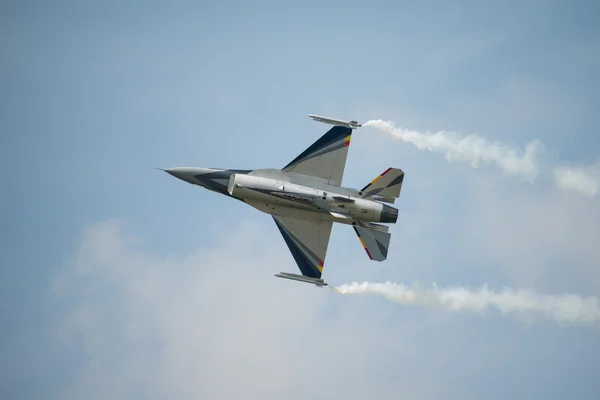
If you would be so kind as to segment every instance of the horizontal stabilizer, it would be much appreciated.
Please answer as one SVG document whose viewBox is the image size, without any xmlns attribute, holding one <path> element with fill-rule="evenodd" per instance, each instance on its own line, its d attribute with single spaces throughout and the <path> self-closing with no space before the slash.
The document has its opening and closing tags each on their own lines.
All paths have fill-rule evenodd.
<svg viewBox="0 0 600 400">
<path fill-rule="evenodd" d="M 384 261 L 387 257 L 391 234 L 389 233 L 380 231 L 363 224 L 353 226 L 353 227 L 357 235 L 367 254 L 371 260 L 380 261 Z"/>
<path fill-rule="evenodd" d="M 393 168 L 389 168 L 378 176 L 361 190 L 363 197 L 390 203 L 394 203 L 395 199 L 399 197 L 402 186 L 404 176 L 404 172 L 400 169 Z"/>
</svg>

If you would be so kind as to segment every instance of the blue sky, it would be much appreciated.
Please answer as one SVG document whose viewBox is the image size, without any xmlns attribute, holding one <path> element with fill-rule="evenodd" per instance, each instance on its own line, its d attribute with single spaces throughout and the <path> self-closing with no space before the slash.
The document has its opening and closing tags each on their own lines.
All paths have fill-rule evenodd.
<svg viewBox="0 0 600 400">
<path fill-rule="evenodd" d="M 282 167 L 328 129 L 305 117 L 309 113 L 359 120 L 390 119 L 410 129 L 472 132 L 521 147 L 535 138 L 542 140 L 552 162 L 591 164 L 599 158 L 600 50 L 599 5 L 593 2 L 530 1 L 526 2 L 305 2 L 291 5 L 278 2 L 3 2 L 0 14 L 0 43 L 4 50 L 0 65 L 1 143 L 6 183 L 0 261 L 0 397 L 13 399 L 48 398 L 228 398 L 245 396 L 269 398 L 341 397 L 480 398 L 599 398 L 600 343 L 598 327 L 558 326 L 549 320 L 521 321 L 492 312 L 484 315 L 454 314 L 401 306 L 376 297 L 345 297 L 273 278 L 271 273 L 296 269 L 270 217 L 233 201 L 185 184 L 152 168 L 185 165 L 230 168 Z M 507 177 L 492 168 L 473 169 L 366 128 L 354 134 L 343 183 L 359 188 L 390 166 L 402 168 L 407 175 L 398 206 L 403 214 L 393 233 L 389 259 L 381 264 L 369 262 L 352 229 L 334 227 L 324 277 L 333 284 L 366 280 L 418 281 L 429 284 L 531 288 L 541 292 L 600 296 L 599 200 L 559 190 L 548 178 L 529 184 Z"/>
</svg>

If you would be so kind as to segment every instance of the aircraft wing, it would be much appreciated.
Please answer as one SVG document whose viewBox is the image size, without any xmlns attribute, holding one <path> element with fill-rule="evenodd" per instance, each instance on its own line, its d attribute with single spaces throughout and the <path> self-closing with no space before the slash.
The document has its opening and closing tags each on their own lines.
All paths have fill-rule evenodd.
<svg viewBox="0 0 600 400">
<path fill-rule="evenodd" d="M 318 219 L 310 220 L 304 220 L 287 217 L 273 216 L 275 222 L 299 268 L 302 274 L 307 277 L 320 279 L 322 272 L 331 232 L 332 226 L 332 222 Z"/>
<path fill-rule="evenodd" d="M 320 138 L 281 170 L 288 172 L 293 172 L 316 177 L 322 178 L 328 181 L 330 185 L 340 186 L 342 181 L 344 171 L 351 137 L 353 129 L 345 126 L 334 126 Z"/>
</svg>

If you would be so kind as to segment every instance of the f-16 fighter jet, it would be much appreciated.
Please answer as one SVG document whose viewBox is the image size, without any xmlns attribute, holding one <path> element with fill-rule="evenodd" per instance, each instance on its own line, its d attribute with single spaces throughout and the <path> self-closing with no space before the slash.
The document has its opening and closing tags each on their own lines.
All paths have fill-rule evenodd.
<svg viewBox="0 0 600 400">
<path fill-rule="evenodd" d="M 389 226 L 381 224 L 397 223 L 398 209 L 384 203 L 393 204 L 400 194 L 404 173 L 401 169 L 389 168 L 360 190 L 342 187 L 342 180 L 353 129 L 362 126 L 355 121 L 346 121 L 309 115 L 311 118 L 334 126 L 282 169 L 264 169 L 248 170 L 182 167 L 163 169 L 170 174 L 184 181 L 239 200 L 263 212 L 271 215 L 300 270 L 301 274 L 283 272 L 274 276 L 315 284 L 319 287 L 326 286 L 322 275 L 333 222 L 352 226 L 371 261 L 384 261 L 387 257 L 390 239 Z"/>
</svg>

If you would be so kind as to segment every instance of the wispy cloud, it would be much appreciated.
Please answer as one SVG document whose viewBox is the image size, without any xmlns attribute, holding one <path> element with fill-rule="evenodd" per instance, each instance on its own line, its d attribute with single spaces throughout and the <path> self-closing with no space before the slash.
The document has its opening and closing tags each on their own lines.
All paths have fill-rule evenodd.
<svg viewBox="0 0 600 400">
<path fill-rule="evenodd" d="M 369 383 L 377 378 L 377 370 L 365 370 L 371 359 L 372 341 L 390 343 L 392 333 L 374 326 L 365 326 L 348 332 L 345 327 L 353 321 L 350 307 L 344 307 L 345 319 L 323 320 L 321 313 L 332 293 L 307 285 L 282 281 L 272 276 L 281 269 L 281 260 L 293 261 L 283 241 L 263 241 L 268 232 L 276 234 L 276 228 L 269 225 L 269 230 L 257 223 L 242 223 L 213 234 L 213 242 L 183 257 L 166 256 L 154 253 L 138 236 L 127 233 L 121 222 L 108 221 L 86 229 L 74 259 L 54 281 L 54 293 L 67 313 L 54 316 L 58 336 L 69 351 L 77 348 L 87 360 L 78 369 L 61 398 L 85 399 L 127 398 L 132 397 L 185 399 L 259 397 L 263 399 L 300 399 L 322 395 L 327 397 L 366 398 L 374 389 Z M 316 365 L 327 371 L 328 387 L 306 384 L 307 371 L 312 371 Z M 398 381 L 394 380 L 376 389 L 378 394 L 388 398 Z M 354 367 L 347 365 L 345 356 L 348 348 L 353 348 Z M 409 391 L 413 384 L 407 379 L 400 379 L 402 386 Z"/>
</svg>

